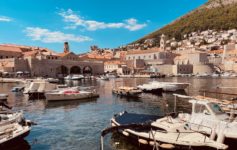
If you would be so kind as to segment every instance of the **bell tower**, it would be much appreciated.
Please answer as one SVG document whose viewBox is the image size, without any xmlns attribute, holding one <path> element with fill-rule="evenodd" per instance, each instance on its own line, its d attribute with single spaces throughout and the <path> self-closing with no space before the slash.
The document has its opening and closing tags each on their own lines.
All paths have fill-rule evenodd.
<svg viewBox="0 0 237 150">
<path fill-rule="evenodd" d="M 68 42 L 64 42 L 64 53 L 69 53 L 70 51 Z"/>
<path fill-rule="evenodd" d="M 166 47 L 166 37 L 163 33 L 161 36 L 160 43 L 160 49 L 164 51 L 165 51 Z"/>
</svg>

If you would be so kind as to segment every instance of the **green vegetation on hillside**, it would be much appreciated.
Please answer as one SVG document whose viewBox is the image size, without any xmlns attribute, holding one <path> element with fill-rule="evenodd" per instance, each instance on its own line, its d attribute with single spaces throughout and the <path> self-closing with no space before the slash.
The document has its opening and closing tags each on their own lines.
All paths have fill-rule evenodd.
<svg viewBox="0 0 237 150">
<path fill-rule="evenodd" d="M 221 30 L 226 30 L 230 29 L 237 28 L 237 5 L 236 3 L 234 4 L 228 5 L 209 9 L 205 7 L 203 7 L 192 12 L 182 17 L 176 21 L 154 32 L 135 42 L 136 43 L 140 43 L 144 41 L 145 39 L 154 38 L 159 39 L 160 35 L 164 34 L 170 37 L 174 37 L 178 40 L 181 40 L 183 36 L 184 35 L 188 33 L 199 31 L 202 31 L 210 29 Z"/>
</svg>

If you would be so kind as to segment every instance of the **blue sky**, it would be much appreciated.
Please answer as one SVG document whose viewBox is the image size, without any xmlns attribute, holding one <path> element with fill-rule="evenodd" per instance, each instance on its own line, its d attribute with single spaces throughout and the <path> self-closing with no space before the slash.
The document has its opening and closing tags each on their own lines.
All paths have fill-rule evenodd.
<svg viewBox="0 0 237 150">
<path fill-rule="evenodd" d="M 59 52 L 63 50 L 63 41 L 68 41 L 70 45 L 71 50 L 77 53 L 82 53 L 87 51 L 91 45 L 97 45 L 103 48 L 114 48 L 131 42 L 138 39 L 151 32 L 173 21 L 177 18 L 205 3 L 208 0 L 0 0 L 0 43 L 11 43 L 23 45 L 28 45 L 45 47 Z"/>
</svg>

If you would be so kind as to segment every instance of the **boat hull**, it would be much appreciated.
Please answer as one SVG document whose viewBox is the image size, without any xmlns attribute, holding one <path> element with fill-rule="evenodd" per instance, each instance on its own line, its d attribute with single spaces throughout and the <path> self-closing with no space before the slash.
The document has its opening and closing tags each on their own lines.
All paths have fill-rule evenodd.
<svg viewBox="0 0 237 150">
<path fill-rule="evenodd" d="M 81 100 L 85 99 L 96 98 L 100 96 L 96 93 L 80 94 L 69 94 L 71 95 L 67 94 L 47 94 L 46 92 L 45 96 L 47 101 L 63 101 L 68 100 L 66 101 L 73 100 Z"/>
</svg>

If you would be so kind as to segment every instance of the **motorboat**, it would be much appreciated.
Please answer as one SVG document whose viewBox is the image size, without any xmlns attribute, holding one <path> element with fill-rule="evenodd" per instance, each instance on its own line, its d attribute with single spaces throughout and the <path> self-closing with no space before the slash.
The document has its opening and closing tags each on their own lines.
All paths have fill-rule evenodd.
<svg viewBox="0 0 237 150">
<path fill-rule="evenodd" d="M 207 73 L 203 73 L 201 74 L 197 74 L 196 77 L 209 77 L 211 75 Z"/>
<path fill-rule="evenodd" d="M 27 123 L 10 123 L 12 124 L 8 124 L 4 126 L 1 126 L 0 129 L 0 144 L 5 144 L 11 142 L 19 140 L 17 139 L 22 139 L 27 136 L 30 132 L 31 128 L 31 125 Z"/>
<path fill-rule="evenodd" d="M 178 123 L 173 125 L 170 121 L 168 117 L 162 117 L 160 116 L 154 117 L 141 114 L 137 114 L 136 117 L 126 112 L 124 112 L 115 115 L 111 120 L 111 125 L 110 132 L 113 128 L 123 135 L 137 142 L 140 146 L 143 145 L 148 146 L 159 149 L 160 148 L 168 149 L 181 148 L 202 148 L 227 149 L 228 147 L 227 145 L 217 141 L 215 141 L 201 132 L 197 132 L 192 130 L 181 122 L 179 125 Z"/>
<path fill-rule="evenodd" d="M 84 76 L 82 75 L 72 75 L 71 80 L 79 80 L 84 79 Z"/>
<path fill-rule="evenodd" d="M 35 98 L 41 99 L 45 99 L 45 93 L 56 89 L 57 85 L 55 84 L 44 81 L 34 81 L 29 83 L 27 83 L 23 93 L 29 95 L 29 99 L 37 99 Z"/>
<path fill-rule="evenodd" d="M 155 81 L 151 82 L 151 85 L 162 87 L 163 91 L 168 92 L 182 91 L 186 89 L 190 84 L 188 83 L 170 82 L 162 82 Z"/>
<path fill-rule="evenodd" d="M 113 93 L 121 96 L 134 97 L 139 97 L 139 96 L 142 92 L 142 90 L 138 89 L 139 88 L 124 86 L 119 86 L 121 87 L 113 88 L 112 91 Z"/>
<path fill-rule="evenodd" d="M 177 97 L 183 98 L 190 99 L 189 101 L 192 105 L 192 112 L 191 114 L 187 113 L 179 113 L 177 118 L 174 118 L 179 120 L 184 124 L 188 124 L 189 128 L 195 131 L 200 132 L 205 132 L 208 136 L 209 134 L 213 140 L 217 137 L 218 142 L 224 142 L 232 141 L 237 139 L 237 119 L 231 114 L 229 115 L 223 111 L 221 107 L 217 102 L 211 101 L 205 98 L 205 97 L 201 99 L 200 98 L 198 99 L 194 97 L 179 95 L 176 94 L 176 100 L 174 101 L 177 101 Z"/>
<path fill-rule="evenodd" d="M 11 90 L 11 92 L 23 92 L 24 91 L 24 87 L 22 86 L 16 86 L 18 87 L 13 87 Z"/>
<path fill-rule="evenodd" d="M 17 140 L 22 139 L 27 136 L 30 132 L 31 128 L 31 124 L 32 125 L 36 124 L 30 121 L 31 120 L 26 120 L 23 115 L 23 111 L 19 111 L 13 112 L 15 111 L 10 110 L 11 108 L 5 104 L 2 103 L 0 109 L 0 145 L 8 143 L 10 143 Z"/>
<path fill-rule="evenodd" d="M 6 101 L 8 97 L 8 94 L 0 94 L 0 101 Z"/>
<path fill-rule="evenodd" d="M 99 97 L 99 95 L 95 90 L 91 91 L 78 90 L 74 89 L 65 89 L 63 90 L 59 90 L 57 91 L 53 90 L 55 91 L 45 93 L 46 100 L 49 101 L 57 101 L 74 100 L 79 100 L 86 99 L 95 98 Z"/>
<path fill-rule="evenodd" d="M 142 85 L 138 85 L 137 87 L 142 90 L 142 91 L 146 93 L 161 94 L 163 90 L 163 88 L 162 87 L 149 84 L 144 84 Z"/>
<path fill-rule="evenodd" d="M 46 81 L 50 83 L 59 83 L 59 79 L 51 78 L 47 78 Z"/>
<path fill-rule="evenodd" d="M 160 90 L 165 92 L 169 92 L 182 91 L 186 89 L 189 85 L 189 83 L 185 83 L 171 82 L 162 82 L 155 81 L 151 82 L 147 84 L 140 85 L 137 87 L 141 89 L 145 92 L 160 92 Z"/>
<path fill-rule="evenodd" d="M 110 80 L 108 76 L 100 76 L 98 79 L 100 80 L 109 81 Z"/>
<path fill-rule="evenodd" d="M 63 78 L 66 80 L 79 80 L 84 79 L 84 76 L 82 75 L 69 75 Z"/>
</svg>

